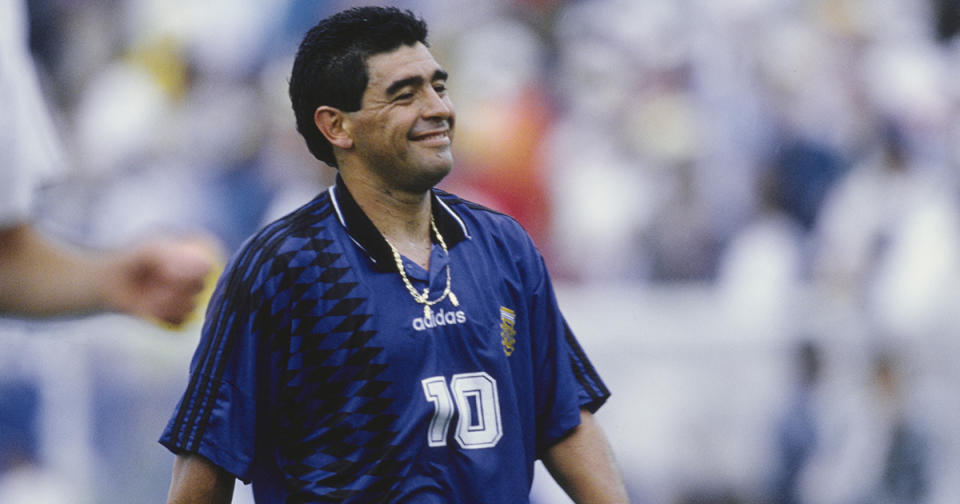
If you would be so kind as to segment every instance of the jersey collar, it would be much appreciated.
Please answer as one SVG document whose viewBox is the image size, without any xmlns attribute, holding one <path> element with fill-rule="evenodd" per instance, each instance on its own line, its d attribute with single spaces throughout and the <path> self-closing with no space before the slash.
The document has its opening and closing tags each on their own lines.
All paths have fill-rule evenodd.
<svg viewBox="0 0 960 504">
<path fill-rule="evenodd" d="M 328 191 L 339 221 L 347 231 L 354 243 L 366 253 L 379 271 L 397 271 L 391 250 L 385 239 L 359 206 L 338 173 L 335 184 Z M 434 189 L 431 192 L 431 209 L 438 228 L 450 250 L 460 242 L 470 237 L 464 222 L 452 208 L 438 197 L 438 190 Z"/>
</svg>

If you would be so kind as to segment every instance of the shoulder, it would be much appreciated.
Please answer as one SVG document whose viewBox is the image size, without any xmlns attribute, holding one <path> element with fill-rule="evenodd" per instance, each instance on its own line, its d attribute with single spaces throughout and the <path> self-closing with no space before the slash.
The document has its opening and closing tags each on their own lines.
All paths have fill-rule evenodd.
<svg viewBox="0 0 960 504">
<path fill-rule="evenodd" d="M 512 272 L 531 286 L 541 285 L 546 273 L 542 254 L 521 224 L 511 216 L 448 193 L 438 192 L 439 199 L 462 219 L 469 235 L 469 245 L 462 249 L 463 255 L 478 264 L 485 259 L 488 264 L 497 264 L 495 271 Z"/>
<path fill-rule="evenodd" d="M 435 189 L 438 198 L 463 220 L 468 232 L 472 238 L 486 239 L 509 240 L 512 244 L 533 247 L 532 242 L 527 232 L 514 217 L 439 189 Z"/>
<path fill-rule="evenodd" d="M 324 191 L 314 199 L 288 214 L 266 225 L 246 240 L 232 257 L 225 270 L 224 277 L 232 277 L 234 281 L 242 281 L 256 284 L 259 276 L 261 281 L 272 272 L 282 271 L 295 261 L 302 260 L 303 255 L 314 255 L 332 240 L 332 233 L 336 219 L 328 193 Z"/>
</svg>

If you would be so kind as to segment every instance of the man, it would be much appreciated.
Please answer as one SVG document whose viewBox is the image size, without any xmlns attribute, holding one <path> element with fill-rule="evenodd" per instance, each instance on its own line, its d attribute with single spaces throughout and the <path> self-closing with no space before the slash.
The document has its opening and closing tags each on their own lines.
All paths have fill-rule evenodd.
<svg viewBox="0 0 960 504">
<path fill-rule="evenodd" d="M 196 295 L 202 290 L 205 278 L 212 267 L 213 246 L 205 238 L 162 238 L 129 248 L 110 251 L 79 251 L 54 242 L 40 234 L 29 222 L 35 185 L 59 165 L 59 151 L 50 118 L 42 98 L 27 46 L 26 18 L 23 4 L 17 1 L 0 2 L 0 111 L 0 201 L 0 315 L 40 317 L 84 314 L 105 311 L 119 312 L 173 324 L 182 323 L 196 307 Z"/>
<path fill-rule="evenodd" d="M 390 8 L 357 8 L 324 19 L 305 36 L 293 67 L 289 89 L 299 128 L 315 157 L 339 169 L 337 183 L 305 206 L 257 233 L 233 260 L 219 283 L 193 363 L 188 388 L 160 440 L 176 454 L 169 503 L 229 503 L 235 478 L 252 482 L 259 503 L 296 502 L 527 503 L 535 458 L 541 458 L 567 492 L 579 503 L 626 502 L 625 491 L 605 440 L 591 414 L 610 396 L 560 315 L 542 258 L 514 220 L 432 188 L 452 170 L 453 107 L 445 89 L 446 74 L 426 47 L 426 25 L 409 13 Z"/>
</svg>

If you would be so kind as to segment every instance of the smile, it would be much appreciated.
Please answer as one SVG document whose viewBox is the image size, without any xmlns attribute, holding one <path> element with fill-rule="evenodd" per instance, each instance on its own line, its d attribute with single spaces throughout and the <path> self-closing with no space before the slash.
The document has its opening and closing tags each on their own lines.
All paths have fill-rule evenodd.
<svg viewBox="0 0 960 504">
<path fill-rule="evenodd" d="M 448 131 L 442 131 L 423 135 L 417 135 L 411 139 L 417 142 L 421 142 L 431 144 L 440 144 L 444 145 L 449 144 L 450 140 L 449 138 Z"/>
</svg>

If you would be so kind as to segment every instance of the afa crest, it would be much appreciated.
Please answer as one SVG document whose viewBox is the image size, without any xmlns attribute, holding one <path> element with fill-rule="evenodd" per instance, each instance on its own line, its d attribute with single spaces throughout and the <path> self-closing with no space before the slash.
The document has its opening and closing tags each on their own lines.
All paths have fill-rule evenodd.
<svg viewBox="0 0 960 504">
<path fill-rule="evenodd" d="M 501 305 L 500 310 L 501 320 L 500 324 L 501 334 L 501 341 L 504 353 L 507 357 L 511 356 L 515 349 L 516 337 L 515 325 L 516 321 L 516 315 L 514 311 Z"/>
</svg>

